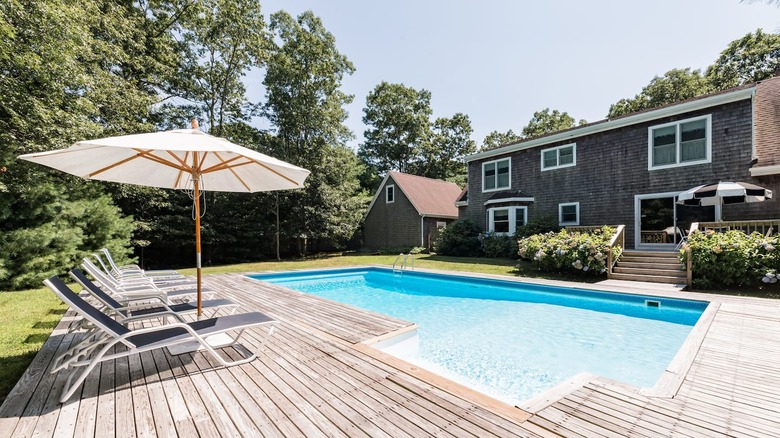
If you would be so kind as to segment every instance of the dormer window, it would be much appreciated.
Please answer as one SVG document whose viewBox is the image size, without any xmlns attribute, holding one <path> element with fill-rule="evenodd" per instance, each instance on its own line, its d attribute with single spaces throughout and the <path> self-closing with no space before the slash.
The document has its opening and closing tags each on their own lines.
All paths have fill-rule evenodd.
<svg viewBox="0 0 780 438">
<path fill-rule="evenodd" d="M 387 185 L 386 188 L 386 203 L 393 203 L 394 201 L 394 185 Z"/>
<path fill-rule="evenodd" d="M 483 192 L 506 189 L 510 189 L 510 172 L 511 162 L 510 158 L 503 159 L 482 163 L 482 170 Z"/>
</svg>

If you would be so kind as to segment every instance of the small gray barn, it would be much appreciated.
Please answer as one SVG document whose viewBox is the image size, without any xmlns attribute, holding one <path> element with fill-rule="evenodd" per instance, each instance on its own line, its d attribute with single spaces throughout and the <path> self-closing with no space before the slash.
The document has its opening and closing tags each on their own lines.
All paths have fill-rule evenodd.
<svg viewBox="0 0 780 438">
<path fill-rule="evenodd" d="M 455 203 L 462 190 L 457 184 L 449 182 L 391 171 L 385 177 L 368 208 L 365 218 L 365 248 L 374 249 L 420 246 L 428 248 L 438 235 L 439 230 L 458 218 L 458 210 Z"/>
</svg>

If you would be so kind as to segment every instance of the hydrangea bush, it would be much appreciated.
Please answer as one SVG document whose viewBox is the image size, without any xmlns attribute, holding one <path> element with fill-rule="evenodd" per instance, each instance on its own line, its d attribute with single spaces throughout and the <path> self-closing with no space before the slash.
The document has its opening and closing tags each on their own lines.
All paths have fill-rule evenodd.
<svg viewBox="0 0 780 438">
<path fill-rule="evenodd" d="M 520 240 L 518 244 L 518 253 L 523 259 L 532 261 L 541 270 L 551 272 L 569 271 L 592 274 L 602 274 L 606 272 L 609 247 L 609 242 L 615 233 L 617 228 L 605 226 L 590 232 L 571 232 L 564 230 L 533 235 Z M 621 247 L 613 247 L 613 261 L 621 255 Z"/>
<path fill-rule="evenodd" d="M 726 286 L 749 286 L 761 283 L 777 283 L 780 268 L 780 251 L 776 248 L 779 240 L 775 237 L 766 237 L 760 233 L 747 234 L 737 229 L 718 234 L 710 230 L 706 232 L 697 232 L 688 236 L 688 244 L 691 249 L 693 281 L 695 288 L 714 288 Z M 680 259 L 682 263 L 687 264 L 687 251 L 681 250 Z"/>
</svg>

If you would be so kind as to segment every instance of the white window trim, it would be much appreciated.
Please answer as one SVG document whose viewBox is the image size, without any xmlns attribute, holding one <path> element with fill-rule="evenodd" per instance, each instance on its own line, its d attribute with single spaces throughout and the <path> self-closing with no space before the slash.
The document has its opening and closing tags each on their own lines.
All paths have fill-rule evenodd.
<svg viewBox="0 0 780 438">
<path fill-rule="evenodd" d="M 648 127 L 648 170 L 652 171 L 657 170 L 703 164 L 711 163 L 712 157 L 712 119 L 711 114 L 704 116 L 700 116 Z M 705 149 L 706 155 L 705 159 L 694 161 L 680 162 L 681 149 L 680 144 L 681 139 L 680 126 L 684 123 L 692 122 L 698 120 L 706 120 L 705 126 L 706 132 L 706 144 Z M 653 166 L 653 130 L 662 128 L 676 125 L 676 163 L 657 166 Z"/>
<path fill-rule="evenodd" d="M 546 171 L 576 166 L 576 143 L 571 143 L 565 145 L 544 149 L 541 152 L 540 157 L 541 167 L 541 171 Z M 562 165 L 556 164 L 555 166 L 547 167 L 544 166 L 544 158 L 545 152 L 554 150 L 556 153 L 556 159 L 557 163 L 560 163 L 560 149 L 567 148 L 572 146 L 573 162 L 571 163 Z"/>
<path fill-rule="evenodd" d="M 576 226 L 580 224 L 580 213 L 579 202 L 571 202 L 567 203 L 559 203 L 559 226 Z M 576 215 L 577 219 L 573 222 L 563 222 L 563 207 L 572 206 L 573 204 L 576 208 Z"/>
<path fill-rule="evenodd" d="M 487 227 L 488 231 L 493 232 L 498 235 L 511 235 L 517 232 L 516 225 L 517 211 L 522 210 L 524 224 L 527 224 L 527 220 L 528 210 L 526 206 L 508 206 L 506 207 L 496 207 L 487 209 Z M 509 224 L 509 232 L 507 233 L 494 231 L 494 210 L 508 210 L 509 212 L 508 218 Z"/>
<path fill-rule="evenodd" d="M 492 192 L 511 189 L 512 181 L 512 166 L 511 157 L 507 157 L 494 160 L 483 162 L 481 167 L 482 177 L 482 192 Z M 491 189 L 485 189 L 485 167 L 487 164 L 496 163 L 504 160 L 508 160 L 509 164 L 508 169 L 509 169 L 508 176 L 509 185 L 506 187 L 498 187 Z M 496 165 L 496 183 L 497 181 L 497 169 Z"/>
<path fill-rule="evenodd" d="M 395 186 L 393 185 L 386 185 L 385 188 L 385 199 L 386 203 L 394 203 L 395 197 Z M 388 200 L 388 195 L 389 191 L 387 190 L 390 188 L 392 188 L 393 198 L 392 200 Z"/>
<path fill-rule="evenodd" d="M 436 227 L 441 229 L 446 228 L 447 224 L 447 222 L 445 221 L 437 221 L 436 223 Z"/>
</svg>

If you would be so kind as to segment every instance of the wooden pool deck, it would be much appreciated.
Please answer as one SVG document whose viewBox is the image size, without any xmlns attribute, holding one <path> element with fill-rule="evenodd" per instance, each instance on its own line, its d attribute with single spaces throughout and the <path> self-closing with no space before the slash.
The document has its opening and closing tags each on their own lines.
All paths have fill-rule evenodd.
<svg viewBox="0 0 780 438">
<path fill-rule="evenodd" d="M 64 404 L 57 403 L 65 373 L 49 374 L 52 358 L 71 344 L 74 335 L 66 330 L 76 319 L 69 310 L 0 409 L 0 437 L 208 436 L 405 437 L 428 436 L 482 437 L 487 436 L 570 436 L 574 437 L 671 436 L 780 436 L 780 301 L 679 292 L 672 288 L 638 290 L 671 297 L 705 299 L 714 303 L 697 328 L 656 387 L 641 389 L 596 376 L 582 374 L 518 407 L 506 405 L 374 350 L 363 341 L 410 328 L 412 324 L 255 281 L 242 276 L 228 274 L 205 277 L 205 285 L 220 291 L 220 295 L 242 303 L 242 311 L 259 310 L 281 321 L 271 339 L 262 344 L 266 328 L 246 332 L 241 342 L 246 349 L 259 352 L 256 360 L 240 366 L 216 367 L 203 352 L 173 356 L 165 349 L 108 362 L 95 369 L 80 390 Z M 626 290 L 623 284 L 590 285 L 603 290 Z M 244 351 L 242 347 L 221 350 L 225 356 L 236 357 Z"/>
</svg>

